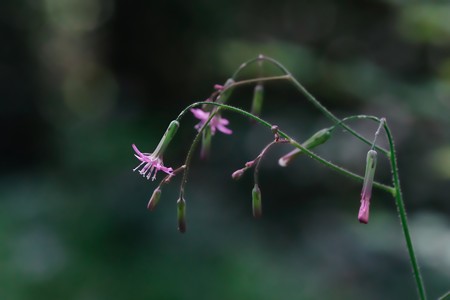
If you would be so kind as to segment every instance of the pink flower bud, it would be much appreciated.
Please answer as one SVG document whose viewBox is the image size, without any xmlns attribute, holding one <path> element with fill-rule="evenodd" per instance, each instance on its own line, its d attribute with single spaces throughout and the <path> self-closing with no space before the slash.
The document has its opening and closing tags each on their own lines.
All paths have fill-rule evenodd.
<svg viewBox="0 0 450 300">
<path fill-rule="evenodd" d="M 242 176 L 244 173 L 246 169 L 245 167 L 244 169 L 242 169 L 236 170 L 236 171 L 232 173 L 232 179 L 235 180 L 239 180 Z"/>
<path fill-rule="evenodd" d="M 304 142 L 302 144 L 303 147 L 309 150 L 314 148 L 326 142 L 331 136 L 331 130 L 330 128 L 327 128 L 320 130 L 313 135 Z M 278 162 L 280 166 L 285 167 L 296 157 L 302 153 L 301 149 L 296 148 L 287 154 L 280 158 Z"/>
<path fill-rule="evenodd" d="M 372 192 L 372 188 L 374 179 L 374 175 L 376 167 L 377 157 L 377 153 L 374 149 L 367 152 L 366 164 L 366 168 L 364 180 L 363 187 L 361 194 L 361 204 L 358 215 L 358 220 L 362 223 L 367 224 L 369 220 L 369 213 L 370 201 Z"/>
</svg>

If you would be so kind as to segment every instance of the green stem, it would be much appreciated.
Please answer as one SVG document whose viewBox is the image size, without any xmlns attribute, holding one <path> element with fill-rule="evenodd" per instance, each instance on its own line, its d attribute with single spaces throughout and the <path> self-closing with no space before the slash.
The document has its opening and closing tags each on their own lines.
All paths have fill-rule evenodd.
<svg viewBox="0 0 450 300">
<path fill-rule="evenodd" d="M 280 63 L 274 59 L 263 55 L 261 55 L 256 58 L 254 58 L 242 64 L 233 75 L 233 79 L 245 68 L 254 63 L 260 61 L 266 61 L 274 65 L 281 70 L 284 74 L 284 76 L 276 76 L 279 77 L 284 77 L 292 83 L 296 89 L 300 91 L 311 103 L 334 123 L 340 126 L 360 140 L 369 145 L 372 145 L 372 142 L 362 136 L 355 131 L 344 123 L 319 102 L 313 95 L 309 93 L 303 85 L 297 80 L 292 75 L 290 71 Z M 236 82 L 229 86 L 228 88 L 235 86 L 239 83 L 245 82 L 245 84 L 250 83 L 258 82 L 258 78 L 250 81 L 244 81 Z M 390 155 L 385 149 L 375 146 L 376 149 L 386 155 Z"/>
<path fill-rule="evenodd" d="M 196 135 L 191 145 L 185 160 L 184 166 L 184 170 L 180 188 L 180 199 L 183 197 L 184 193 L 184 188 L 187 182 L 188 172 L 189 172 L 190 162 L 192 159 L 195 149 L 199 142 L 203 132 L 220 108 L 219 106 L 219 109 L 211 113 L 207 121 L 205 122 Z M 195 106 L 197 106 L 208 103 L 216 103 L 214 102 L 197 102 L 198 105 L 190 105 L 182 111 L 176 120 L 179 121 L 183 115 L 187 112 L 187 110 Z M 215 105 L 218 106 L 220 105 Z"/>
<path fill-rule="evenodd" d="M 392 173 L 393 183 L 395 190 L 394 196 L 405 240 L 413 272 L 414 277 L 418 291 L 419 299 L 424 300 L 426 299 L 425 287 L 418 264 L 409 230 L 405 207 L 401 191 L 398 170 L 397 160 L 395 152 L 395 148 L 394 143 L 391 132 L 386 122 L 384 122 L 384 127 L 387 137 L 389 141 L 390 149 L 390 158 Z"/>
<path fill-rule="evenodd" d="M 346 169 L 336 165 L 328 161 L 316 154 L 307 149 L 293 139 L 287 134 L 282 131 L 278 131 L 279 136 L 283 138 L 288 139 L 291 144 L 300 150 L 313 159 L 338 172 L 344 175 L 363 182 L 365 178 Z M 215 106 L 238 113 L 256 121 L 261 124 L 271 129 L 274 125 L 246 111 L 239 108 L 228 105 L 215 102 L 203 101 L 205 102 L 197 102 L 190 105 L 183 110 L 179 115 L 176 120 L 180 121 L 187 111 L 192 108 L 197 106 L 204 105 L 211 105 Z M 390 193 L 394 195 L 395 191 L 393 187 L 383 184 L 376 182 L 374 182 L 373 186 Z M 199 138 L 197 135 L 193 144 L 196 143 Z M 190 150 L 188 155 L 189 159 L 191 155 L 191 150 Z M 208 124 L 211 118 L 211 115 L 210 118 L 204 126 Z M 186 162 L 186 172 L 188 167 Z M 203 130 L 203 126 L 201 130 Z"/>
</svg>

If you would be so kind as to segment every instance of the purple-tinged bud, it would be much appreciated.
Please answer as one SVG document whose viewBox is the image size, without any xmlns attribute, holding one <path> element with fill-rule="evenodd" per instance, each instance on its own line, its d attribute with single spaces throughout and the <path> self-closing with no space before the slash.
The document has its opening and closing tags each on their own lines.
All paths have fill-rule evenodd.
<svg viewBox="0 0 450 300">
<path fill-rule="evenodd" d="M 242 176 L 244 173 L 246 169 L 247 168 L 243 168 L 243 169 L 236 170 L 236 171 L 232 173 L 232 179 L 235 180 L 239 180 Z"/>
<path fill-rule="evenodd" d="M 281 167 L 287 167 L 294 158 L 301 154 L 301 150 L 297 148 L 279 158 L 278 163 Z"/>
<path fill-rule="evenodd" d="M 304 142 L 302 144 L 303 147 L 309 150 L 314 148 L 326 142 L 331 136 L 331 130 L 330 128 L 327 128 L 320 130 L 317 132 Z M 278 162 L 280 166 L 285 167 L 296 157 L 302 153 L 301 149 L 296 148 L 287 154 L 280 158 Z"/>
<path fill-rule="evenodd" d="M 185 201 L 183 197 L 180 197 L 177 202 L 177 214 L 178 228 L 179 232 L 184 233 L 185 233 L 186 229 L 186 205 Z"/>
<path fill-rule="evenodd" d="M 251 113 L 257 116 L 259 116 L 261 112 L 262 108 L 263 100 L 264 88 L 262 84 L 260 83 L 258 83 L 255 87 L 254 89 L 253 100 L 252 104 Z"/>
<path fill-rule="evenodd" d="M 224 86 L 219 84 L 215 84 L 214 87 L 214 89 L 219 90 L 217 91 L 223 90 Z"/>
<path fill-rule="evenodd" d="M 258 218 L 262 216 L 262 209 L 261 192 L 259 188 L 258 184 L 255 184 L 253 189 L 252 192 L 252 206 L 253 216 L 256 218 Z"/>
<path fill-rule="evenodd" d="M 254 165 L 255 161 L 256 160 L 251 160 L 253 161 L 246 162 L 245 165 L 246 168 L 250 168 Z"/>
<path fill-rule="evenodd" d="M 374 179 L 374 175 L 376 167 L 377 159 L 377 152 L 374 150 L 370 150 L 367 154 L 366 163 L 366 167 L 364 180 L 363 187 L 361 194 L 361 204 L 358 215 L 358 220 L 362 223 L 367 224 L 369 220 L 369 213 L 370 201 L 372 192 L 372 188 Z"/>
<path fill-rule="evenodd" d="M 148 210 L 153 211 L 158 203 L 160 199 L 161 193 L 162 192 L 160 188 L 158 186 L 153 192 L 153 193 L 148 203 L 147 208 Z"/>
</svg>

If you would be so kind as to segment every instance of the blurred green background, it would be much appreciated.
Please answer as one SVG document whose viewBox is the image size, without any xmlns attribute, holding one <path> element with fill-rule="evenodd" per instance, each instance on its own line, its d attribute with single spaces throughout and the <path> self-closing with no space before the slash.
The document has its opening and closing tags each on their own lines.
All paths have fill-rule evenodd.
<svg viewBox="0 0 450 300">
<path fill-rule="evenodd" d="M 357 223 L 361 184 L 341 176 L 302 156 L 288 168 L 279 168 L 276 159 L 290 149 L 286 144 L 272 150 L 262 163 L 261 182 L 264 218 L 256 220 L 251 217 L 252 174 L 248 173 L 238 182 L 231 181 L 230 174 L 252 158 L 273 138 L 269 131 L 236 115 L 224 114 L 231 122 L 232 136 L 215 135 L 211 160 L 204 162 L 195 157 L 186 191 L 188 230 L 183 236 L 176 231 L 176 207 L 179 179 L 164 188 L 160 205 L 152 214 L 145 207 L 156 184 L 131 171 L 137 164 L 130 145 L 135 142 L 145 153 L 153 150 L 169 122 L 189 103 L 207 98 L 216 83 L 223 83 L 242 62 L 261 53 L 278 59 L 329 109 L 340 117 L 362 113 L 386 117 L 396 138 L 401 180 L 415 246 L 431 300 L 450 289 L 450 39 L 450 3 L 446 1 L 360 0 L 203 1 L 47 0 L 2 0 L 0 4 L 0 124 L 2 128 L 0 186 L 0 299 L 75 299 L 79 300 L 150 299 L 415 299 L 416 292 L 393 199 L 383 191 L 374 191 L 369 225 Z M 262 116 L 300 140 L 330 124 L 288 82 L 267 84 Z M 367 147 L 341 131 L 316 152 L 362 175 Z M 194 134 L 195 118 L 187 116 L 165 157 L 167 166 L 181 166 Z M 237 89 L 229 104 L 250 108 L 252 87 Z M 386 159 L 380 159 L 375 179 L 389 184 L 390 173 Z M 355 121 L 352 126 L 368 137 L 373 136 L 374 124 Z M 263 68 L 266 75 L 274 74 L 273 68 Z M 252 69 L 241 78 L 256 75 Z"/>
</svg>

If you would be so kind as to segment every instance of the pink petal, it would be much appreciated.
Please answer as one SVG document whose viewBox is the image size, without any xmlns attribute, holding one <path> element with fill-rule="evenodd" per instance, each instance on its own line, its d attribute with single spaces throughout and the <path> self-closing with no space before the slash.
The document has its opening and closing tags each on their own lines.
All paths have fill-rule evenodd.
<svg viewBox="0 0 450 300">
<path fill-rule="evenodd" d="M 229 130 L 231 129 L 225 127 L 225 126 L 219 124 L 217 127 L 218 130 L 225 134 L 232 134 L 232 130 Z"/>
<path fill-rule="evenodd" d="M 229 120 L 224 118 L 219 118 L 219 123 L 223 125 L 228 125 L 229 124 Z"/>
<path fill-rule="evenodd" d="M 359 222 L 366 224 L 368 223 L 369 219 L 369 210 L 370 202 L 364 199 L 362 199 L 361 202 L 360 211 L 359 209 L 358 218 Z"/>
<path fill-rule="evenodd" d="M 137 156 L 135 155 L 136 157 L 139 156 L 138 158 L 141 157 L 141 158 L 145 158 L 145 155 L 139 151 L 139 149 L 134 145 L 136 144 L 132 144 L 132 147 L 135 152 L 136 152 Z"/>
<path fill-rule="evenodd" d="M 201 109 L 193 109 L 195 108 L 191 109 L 190 110 L 197 119 L 202 120 L 207 120 L 209 116 L 209 113 L 204 111 Z"/>
</svg>

